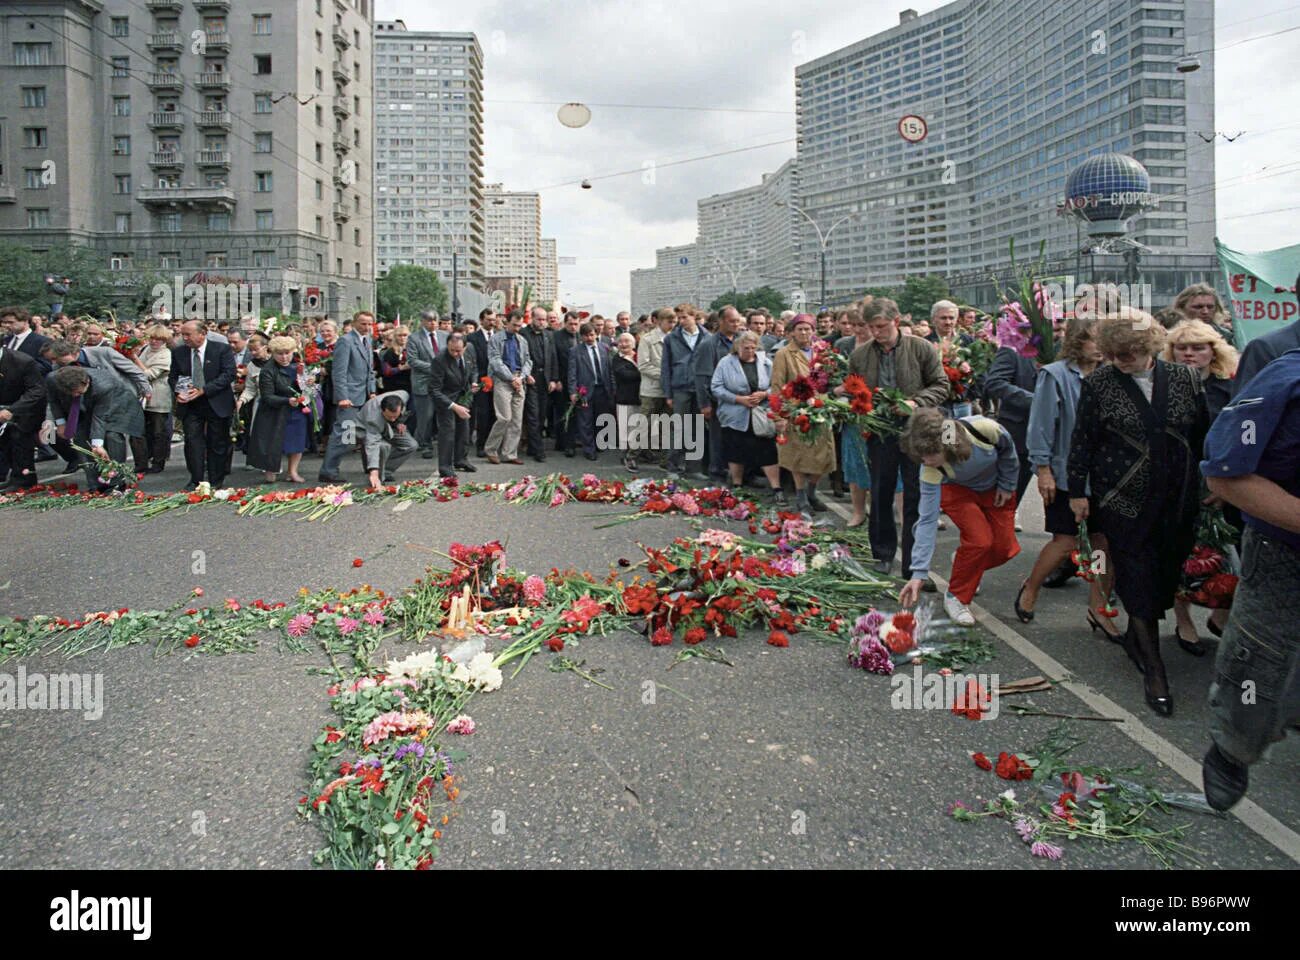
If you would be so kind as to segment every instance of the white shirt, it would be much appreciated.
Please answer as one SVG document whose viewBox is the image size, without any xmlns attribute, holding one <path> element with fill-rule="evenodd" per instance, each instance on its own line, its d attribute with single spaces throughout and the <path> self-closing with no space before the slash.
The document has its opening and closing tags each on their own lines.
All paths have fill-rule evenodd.
<svg viewBox="0 0 1300 960">
<path fill-rule="evenodd" d="M 31 330 L 21 333 L 15 334 L 8 346 L 16 352 L 18 352 L 21 345 L 29 334 Z"/>
</svg>

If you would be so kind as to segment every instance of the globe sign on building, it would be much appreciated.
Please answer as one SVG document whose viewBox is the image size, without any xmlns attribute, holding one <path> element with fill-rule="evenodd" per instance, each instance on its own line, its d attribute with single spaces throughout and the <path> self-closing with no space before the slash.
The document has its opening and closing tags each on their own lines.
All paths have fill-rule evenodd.
<svg viewBox="0 0 1300 960">
<path fill-rule="evenodd" d="M 1066 212 L 1087 222 L 1090 236 L 1120 236 L 1127 232 L 1127 224 L 1134 216 L 1157 204 L 1158 198 L 1151 193 L 1149 174 L 1140 162 L 1124 154 L 1106 153 L 1088 159 L 1075 169 L 1068 178 L 1064 205 Z"/>
</svg>

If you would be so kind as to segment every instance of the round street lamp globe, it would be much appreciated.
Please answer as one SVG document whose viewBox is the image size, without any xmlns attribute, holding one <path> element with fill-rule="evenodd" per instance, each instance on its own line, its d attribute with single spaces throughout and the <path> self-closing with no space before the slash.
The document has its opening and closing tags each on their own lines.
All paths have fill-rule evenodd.
<svg viewBox="0 0 1300 960">
<path fill-rule="evenodd" d="M 589 123 L 592 117 L 591 110 L 585 105 L 578 103 L 567 103 L 560 107 L 557 115 L 560 122 L 565 126 L 571 128 L 580 128 Z"/>
</svg>

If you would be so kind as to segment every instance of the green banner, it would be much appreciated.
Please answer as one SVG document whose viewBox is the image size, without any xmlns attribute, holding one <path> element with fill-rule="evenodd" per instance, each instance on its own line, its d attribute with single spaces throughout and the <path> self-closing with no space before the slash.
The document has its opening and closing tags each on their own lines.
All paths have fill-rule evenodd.
<svg viewBox="0 0 1300 960">
<path fill-rule="evenodd" d="M 1300 267 L 1300 245 L 1253 253 L 1245 253 L 1228 248 L 1216 239 L 1216 249 L 1229 291 L 1236 345 L 1240 350 L 1251 340 L 1296 321 L 1300 315 L 1300 306 L 1297 302 L 1295 283 Z"/>
</svg>

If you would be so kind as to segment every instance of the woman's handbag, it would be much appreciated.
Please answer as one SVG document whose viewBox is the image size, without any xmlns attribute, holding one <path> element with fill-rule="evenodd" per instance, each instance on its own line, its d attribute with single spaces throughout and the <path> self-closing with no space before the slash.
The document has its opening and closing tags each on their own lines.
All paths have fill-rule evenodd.
<svg viewBox="0 0 1300 960">
<path fill-rule="evenodd" d="M 767 409 L 760 405 L 751 409 L 751 425 L 754 435 L 761 438 L 770 438 L 776 436 L 777 431 L 769 416 Z"/>
</svg>

